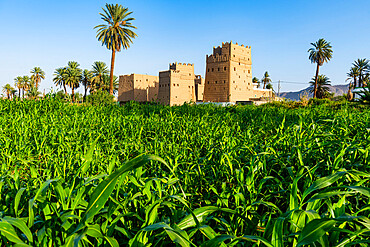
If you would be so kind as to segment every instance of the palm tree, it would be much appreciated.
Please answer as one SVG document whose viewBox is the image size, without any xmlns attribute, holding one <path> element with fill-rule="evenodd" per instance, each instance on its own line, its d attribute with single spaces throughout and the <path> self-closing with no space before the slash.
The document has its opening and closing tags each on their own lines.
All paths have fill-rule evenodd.
<svg viewBox="0 0 370 247">
<path fill-rule="evenodd" d="M 8 99 L 10 99 L 10 95 L 11 95 L 12 88 L 10 84 L 5 84 L 7 85 L 3 86 L 3 91 L 7 96 Z"/>
<path fill-rule="evenodd" d="M 19 98 L 21 98 L 21 90 L 23 87 L 23 77 L 19 76 L 14 79 L 15 83 L 15 87 L 17 87 L 19 92 L 18 95 L 19 93 Z"/>
<path fill-rule="evenodd" d="M 111 77 L 107 75 L 103 75 L 102 80 L 103 78 L 103 84 L 100 89 L 109 92 L 110 78 Z M 119 84 L 118 78 L 117 76 L 113 76 L 113 91 L 114 95 L 118 90 Z"/>
<path fill-rule="evenodd" d="M 40 67 L 36 67 L 34 68 L 29 72 L 33 75 L 31 75 L 31 80 L 33 80 L 36 84 L 36 88 L 38 88 L 39 84 L 41 81 L 41 79 L 45 79 L 45 73 Z"/>
<path fill-rule="evenodd" d="M 115 53 L 119 52 L 123 49 L 128 49 L 133 41 L 132 40 L 138 35 L 132 30 L 137 28 L 130 23 L 135 19 L 129 16 L 133 13 L 129 12 L 128 8 L 125 8 L 121 5 L 105 4 L 106 9 L 103 9 L 104 13 L 100 13 L 102 19 L 106 24 L 99 25 L 93 28 L 96 29 L 97 27 L 97 36 L 98 40 L 110 50 L 112 50 L 111 64 L 110 75 L 110 86 L 109 91 L 112 96 L 113 94 L 113 77 L 115 58 Z"/>
<path fill-rule="evenodd" d="M 14 99 L 15 97 L 15 95 L 17 91 L 16 89 L 12 87 L 11 90 L 10 94 L 11 92 L 11 98 Z"/>
<path fill-rule="evenodd" d="M 370 61 L 365 58 L 366 59 L 357 59 L 353 64 L 354 67 L 358 69 L 359 76 L 358 74 L 359 82 L 359 87 L 363 87 L 363 75 L 368 71 L 370 67 L 369 62 Z"/>
<path fill-rule="evenodd" d="M 324 98 L 326 93 L 330 91 L 330 88 L 326 86 L 330 86 L 331 80 L 330 82 L 329 78 L 324 75 L 320 75 L 316 78 L 317 77 L 313 77 L 309 83 L 311 84 L 311 87 L 310 92 L 313 93 L 315 89 L 317 94 L 316 96 L 320 99 Z M 316 84 L 316 89 L 315 87 Z"/>
<path fill-rule="evenodd" d="M 56 69 L 54 73 L 54 77 L 53 80 L 56 86 L 59 86 L 64 88 L 65 95 L 67 95 L 66 82 L 65 84 L 66 69 L 65 67 L 61 67 L 61 68 Z"/>
<path fill-rule="evenodd" d="M 273 80 L 271 80 L 269 75 L 267 71 L 264 73 L 264 76 L 261 81 L 265 84 L 263 84 L 263 89 L 267 88 L 266 87 L 266 84 L 271 82 Z"/>
<path fill-rule="evenodd" d="M 99 61 L 95 61 L 97 62 L 94 62 L 92 69 L 93 78 L 92 79 L 91 91 L 94 92 L 99 89 L 104 85 L 103 77 L 109 73 L 109 71 L 107 65 L 103 62 Z"/>
<path fill-rule="evenodd" d="M 260 82 L 258 78 L 257 77 L 253 77 L 252 79 L 252 83 L 257 84 L 258 89 L 260 86 Z"/>
<path fill-rule="evenodd" d="M 81 80 L 82 74 L 82 70 L 78 67 L 80 66 L 77 62 L 73 61 L 71 61 L 69 62 L 65 72 L 65 84 L 69 86 L 71 88 L 72 92 L 72 102 L 75 102 L 75 89 L 79 87 L 79 84 Z"/>
<path fill-rule="evenodd" d="M 90 86 L 91 87 L 92 80 L 93 76 L 92 72 L 86 69 L 83 72 L 81 81 L 83 85 L 85 90 L 84 93 L 83 100 L 85 103 L 86 99 L 87 90 Z"/>
<path fill-rule="evenodd" d="M 39 92 L 37 87 L 34 85 L 35 86 L 31 86 L 26 95 L 27 95 L 28 98 L 34 99 L 38 98 L 41 93 L 42 92 Z"/>
<path fill-rule="evenodd" d="M 309 58 L 311 62 L 311 63 L 315 63 L 317 64 L 315 80 L 314 91 L 313 90 L 314 96 L 312 97 L 316 98 L 317 92 L 317 83 L 319 72 L 319 67 L 323 65 L 325 63 L 323 62 L 328 62 L 332 57 L 333 52 L 331 48 L 332 48 L 329 41 L 328 43 L 325 39 L 320 39 L 315 43 L 310 43 L 313 47 L 308 50 L 309 54 Z"/>
<path fill-rule="evenodd" d="M 31 87 L 32 86 L 30 82 L 31 82 L 31 80 L 29 76 L 23 76 L 22 79 L 23 77 L 22 81 L 23 79 L 23 87 L 22 98 L 24 98 L 24 94 L 25 90 L 27 92 Z"/>
<path fill-rule="evenodd" d="M 353 87 L 356 88 L 357 84 L 357 78 L 359 75 L 359 69 L 357 67 L 353 67 L 351 68 L 349 73 L 347 73 L 348 79 L 346 80 L 352 80 L 353 78 Z"/>
</svg>

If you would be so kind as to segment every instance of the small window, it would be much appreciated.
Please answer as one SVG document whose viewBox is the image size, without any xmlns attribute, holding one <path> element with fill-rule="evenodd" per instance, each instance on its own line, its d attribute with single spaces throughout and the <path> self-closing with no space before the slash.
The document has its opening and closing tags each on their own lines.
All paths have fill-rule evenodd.
<svg viewBox="0 0 370 247">
<path fill-rule="evenodd" d="M 220 71 L 220 68 L 218 66 L 218 71 Z"/>
<path fill-rule="evenodd" d="M 240 65 L 241 65 L 240 61 L 239 64 Z"/>
<path fill-rule="evenodd" d="M 209 81 L 206 83 L 209 84 Z"/>
<path fill-rule="evenodd" d="M 232 82 L 235 83 L 235 81 Z"/>
<path fill-rule="evenodd" d="M 214 68 L 212 68 L 212 72 L 214 72 Z"/>
<path fill-rule="evenodd" d="M 249 75 L 250 74 L 250 70 L 248 70 Z"/>
<path fill-rule="evenodd" d="M 225 79 L 224 81 L 224 85 L 226 83 Z"/>
<path fill-rule="evenodd" d="M 226 69 L 228 68 L 224 67 L 224 71 L 228 70 Z"/>
<path fill-rule="evenodd" d="M 190 86 L 187 87 L 190 88 Z"/>
<path fill-rule="evenodd" d="M 217 81 L 215 81 L 215 84 L 217 84 Z"/>
<path fill-rule="evenodd" d="M 234 67 L 234 71 L 236 71 L 236 67 Z"/>
<path fill-rule="evenodd" d="M 210 69 L 208 67 L 208 72 L 210 72 Z"/>
<path fill-rule="evenodd" d="M 177 98 L 177 96 L 174 97 Z"/>
<path fill-rule="evenodd" d="M 145 80 L 148 81 L 148 79 Z"/>
<path fill-rule="evenodd" d="M 232 56 L 235 57 L 235 55 Z"/>
<path fill-rule="evenodd" d="M 189 76 L 191 76 L 191 73 L 189 73 Z"/>
<path fill-rule="evenodd" d="M 179 87 L 179 84 L 176 85 Z"/>
<path fill-rule="evenodd" d="M 176 86 L 174 83 L 173 86 Z"/>
</svg>

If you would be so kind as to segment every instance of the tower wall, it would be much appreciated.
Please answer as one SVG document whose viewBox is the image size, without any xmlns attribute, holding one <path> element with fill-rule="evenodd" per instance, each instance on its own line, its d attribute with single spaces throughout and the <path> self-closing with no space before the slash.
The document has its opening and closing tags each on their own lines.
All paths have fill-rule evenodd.
<svg viewBox="0 0 370 247">
<path fill-rule="evenodd" d="M 194 68 L 193 64 L 178 63 L 170 64 L 170 70 L 166 71 L 160 72 L 159 81 L 159 88 L 158 101 L 162 104 L 171 105 L 181 105 L 185 103 L 185 102 L 196 101 L 195 92 L 195 81 Z"/>
<path fill-rule="evenodd" d="M 118 101 L 122 102 L 135 101 L 142 102 L 151 101 L 155 101 L 157 98 L 159 86 L 159 77 L 157 76 L 134 74 L 128 75 L 120 76 L 119 79 Z"/>
<path fill-rule="evenodd" d="M 213 49 L 213 55 L 207 56 L 206 77 L 205 81 L 204 98 L 204 102 L 227 102 L 246 101 L 250 99 L 253 94 L 252 73 L 251 48 L 247 46 L 230 43 L 223 43 L 222 46 Z"/>
</svg>

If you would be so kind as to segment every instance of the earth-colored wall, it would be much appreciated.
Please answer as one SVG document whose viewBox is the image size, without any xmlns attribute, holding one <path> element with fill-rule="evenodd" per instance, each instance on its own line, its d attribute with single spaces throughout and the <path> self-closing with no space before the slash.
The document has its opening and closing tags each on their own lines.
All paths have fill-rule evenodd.
<svg viewBox="0 0 370 247">
<path fill-rule="evenodd" d="M 252 70 L 251 47 L 231 43 L 223 43 L 221 47 L 214 47 L 212 55 L 206 57 L 206 73 L 204 93 L 204 102 L 227 102 L 248 101 L 253 98 L 267 96 L 265 91 L 256 90 L 252 82 Z"/>
<path fill-rule="evenodd" d="M 155 101 L 157 100 L 159 85 L 159 77 L 157 76 L 146 75 L 136 74 L 129 75 L 120 76 L 119 79 L 118 101 L 122 102 L 135 101 L 140 102 Z"/>
<path fill-rule="evenodd" d="M 158 101 L 162 104 L 171 105 L 181 105 L 187 102 L 196 101 L 195 90 L 195 81 L 194 68 L 193 64 L 178 63 L 174 63 L 170 65 L 170 70 L 166 71 L 160 72 L 159 81 L 159 88 Z"/>
</svg>

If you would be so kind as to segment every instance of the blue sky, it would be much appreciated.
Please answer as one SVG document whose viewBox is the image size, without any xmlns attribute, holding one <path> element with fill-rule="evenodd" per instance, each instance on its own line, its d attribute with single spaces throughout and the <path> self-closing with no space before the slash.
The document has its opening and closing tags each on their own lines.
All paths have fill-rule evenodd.
<svg viewBox="0 0 370 247">
<path fill-rule="evenodd" d="M 277 1 L 269 0 L 263 1 L 251 0 L 231 1 L 156 0 L 128 0 L 124 1 L 107 2 L 121 4 L 132 10 L 138 35 L 130 49 L 117 54 L 115 71 L 116 75 L 139 73 L 157 75 L 159 71 L 168 70 L 168 63 L 175 62 L 195 63 L 195 73 L 205 76 L 205 56 L 212 53 L 212 48 L 230 40 L 252 47 L 252 75 L 261 78 L 264 72 L 268 71 L 273 81 L 300 82 L 298 83 L 282 83 L 282 91 L 294 91 L 307 87 L 307 83 L 315 72 L 315 67 L 308 59 L 308 51 L 310 44 L 322 37 L 331 42 L 334 52 L 332 60 L 320 68 L 322 73 L 328 76 L 334 84 L 345 84 L 346 74 L 356 58 L 370 58 L 370 34 L 369 30 L 370 20 L 370 1 L 366 0 L 349 1 L 345 0 L 315 0 Z M 46 78 L 41 85 L 41 90 L 55 88 L 52 81 L 54 70 L 66 65 L 68 61 L 78 61 L 82 68 L 91 68 L 93 61 L 105 61 L 109 66 L 111 53 L 97 41 L 94 26 L 102 23 L 99 14 L 107 1 L 79 0 L 72 1 L 12 0 L 0 0 L 1 37 L 0 42 L 0 88 L 7 83 L 14 84 L 14 77 L 21 75 L 27 75 L 32 67 L 39 66 L 46 72 Z"/>
</svg>

